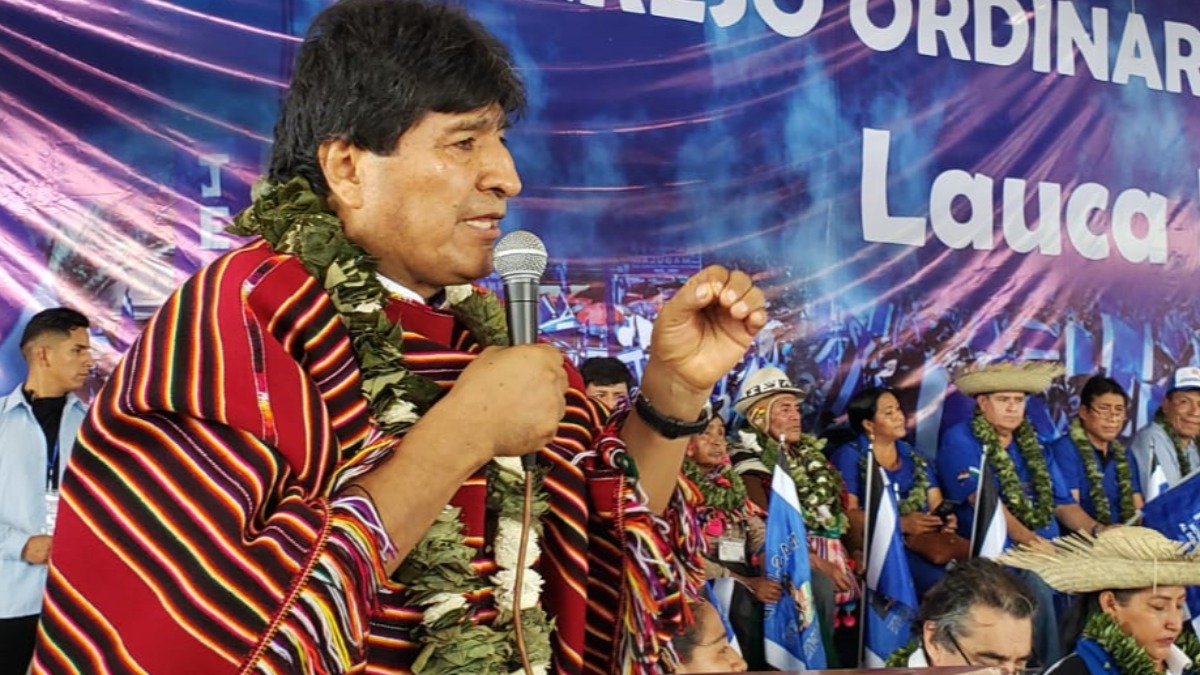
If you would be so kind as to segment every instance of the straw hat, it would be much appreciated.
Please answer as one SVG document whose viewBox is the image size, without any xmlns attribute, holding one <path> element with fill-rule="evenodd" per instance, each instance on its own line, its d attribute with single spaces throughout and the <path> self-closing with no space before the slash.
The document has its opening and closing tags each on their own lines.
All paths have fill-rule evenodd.
<svg viewBox="0 0 1200 675">
<path fill-rule="evenodd" d="M 960 392 L 969 396 L 1001 392 L 1023 392 L 1033 394 L 1042 393 L 1048 388 L 1052 380 L 1063 373 L 1064 369 L 1060 364 L 1051 362 L 1033 362 L 1021 363 L 1002 362 L 980 367 L 971 367 L 959 373 L 953 381 Z"/>
<path fill-rule="evenodd" d="M 757 370 L 751 374 L 743 381 L 733 408 L 738 414 L 743 415 L 758 402 L 764 399 L 784 393 L 791 394 L 802 400 L 806 397 L 806 392 L 794 386 L 785 373 L 777 367 L 765 367 Z"/>
<path fill-rule="evenodd" d="M 998 559 L 998 563 L 1035 572 L 1052 588 L 1066 593 L 1085 593 L 1106 590 L 1130 590 L 1166 586 L 1200 586 L 1200 553 L 1190 545 L 1170 540 L 1160 533 L 1145 527 L 1128 526 L 1107 530 L 1094 537 L 1079 532 L 1054 540 L 1055 554 L 1047 554 L 1022 545 L 1011 549 Z"/>
</svg>

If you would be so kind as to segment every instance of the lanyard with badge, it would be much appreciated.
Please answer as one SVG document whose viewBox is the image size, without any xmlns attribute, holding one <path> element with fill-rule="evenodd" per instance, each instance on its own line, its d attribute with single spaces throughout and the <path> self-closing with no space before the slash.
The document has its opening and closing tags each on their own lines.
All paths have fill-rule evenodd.
<svg viewBox="0 0 1200 675">
<path fill-rule="evenodd" d="M 722 531 L 717 541 L 717 552 L 719 561 L 725 563 L 746 563 L 746 540 L 744 536 L 744 528 L 736 526 L 732 523 Z"/>
<path fill-rule="evenodd" d="M 60 446 L 57 440 L 48 453 L 46 472 L 45 495 L 46 516 L 44 532 L 52 535 L 55 525 L 59 499 L 59 454 Z"/>
</svg>

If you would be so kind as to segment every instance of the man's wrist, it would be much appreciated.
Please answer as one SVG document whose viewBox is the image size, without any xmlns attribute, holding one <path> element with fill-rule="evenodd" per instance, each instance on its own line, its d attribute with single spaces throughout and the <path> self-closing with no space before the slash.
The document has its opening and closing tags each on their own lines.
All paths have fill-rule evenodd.
<svg viewBox="0 0 1200 675">
<path fill-rule="evenodd" d="M 635 397 L 634 408 L 639 418 L 651 429 L 660 436 L 671 440 L 690 436 L 701 433 L 706 429 L 713 416 L 711 406 L 706 405 L 702 408 L 701 413 L 695 420 L 682 420 L 669 417 L 660 412 L 644 393 L 639 391 Z"/>
<path fill-rule="evenodd" d="M 654 402 L 654 408 L 663 415 L 680 420 L 694 420 L 698 418 L 711 393 L 711 389 L 698 389 L 657 361 L 652 357 L 646 366 L 641 383 L 640 391 L 650 400 Z"/>
</svg>

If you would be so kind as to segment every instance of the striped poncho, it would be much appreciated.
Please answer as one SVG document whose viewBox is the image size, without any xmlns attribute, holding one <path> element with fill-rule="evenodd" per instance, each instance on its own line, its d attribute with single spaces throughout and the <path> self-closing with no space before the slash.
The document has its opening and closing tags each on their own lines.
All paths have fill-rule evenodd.
<svg viewBox="0 0 1200 675">
<path fill-rule="evenodd" d="M 153 318 L 92 405 L 66 475 L 35 666 L 38 673 L 280 673 L 307 672 L 406 673 L 419 648 L 409 637 L 422 612 L 406 605 L 404 587 L 384 578 L 378 539 L 359 512 L 331 498 L 340 477 L 380 458 L 357 452 L 374 429 L 351 344 L 330 299 L 295 258 L 275 253 L 261 241 L 224 255 L 184 284 Z M 614 423 L 605 428 L 601 413 L 580 391 L 582 384 L 573 370 L 565 417 L 553 444 L 541 452 L 551 510 L 544 518 L 543 602 L 554 621 L 554 673 L 658 673 L 669 637 L 682 620 L 684 588 L 698 568 L 698 541 L 689 510 L 676 495 L 665 518 L 651 517 L 609 455 L 621 451 Z M 446 313 L 407 302 L 387 310 L 404 324 L 406 367 L 449 388 L 479 349 L 472 337 Z M 485 480 L 482 472 L 462 486 L 452 503 L 461 507 L 468 542 L 480 550 L 475 567 L 483 575 L 495 570 L 485 545 Z M 491 598 L 476 598 L 479 620 L 491 620 Z M 646 552 L 665 564 L 645 566 Z"/>
</svg>

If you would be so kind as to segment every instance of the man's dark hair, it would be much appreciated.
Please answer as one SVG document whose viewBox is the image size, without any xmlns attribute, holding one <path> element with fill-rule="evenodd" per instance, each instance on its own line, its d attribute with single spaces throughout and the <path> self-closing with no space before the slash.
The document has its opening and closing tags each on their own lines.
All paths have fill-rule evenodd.
<svg viewBox="0 0 1200 675">
<path fill-rule="evenodd" d="M 888 388 L 874 387 L 862 391 L 855 395 L 848 404 L 847 411 L 849 424 L 854 431 L 860 434 L 865 432 L 863 422 L 873 420 L 878 411 L 878 401 L 885 394 L 890 393 L 898 399 L 894 391 Z"/>
<path fill-rule="evenodd" d="M 1092 377 L 1087 381 L 1080 394 L 1080 401 L 1081 407 L 1091 408 L 1091 404 L 1099 397 L 1108 394 L 1117 394 L 1121 396 L 1127 405 L 1129 400 L 1128 395 L 1121 385 L 1113 379 L 1108 377 L 1098 375 Z"/>
<path fill-rule="evenodd" d="M 1018 619 L 1032 618 L 1038 605 L 1029 587 L 1022 579 L 995 562 L 982 558 L 976 558 L 954 565 L 924 597 L 913 625 L 920 636 L 927 621 L 935 623 L 932 641 L 947 650 L 956 650 L 955 641 L 967 636 L 966 627 L 972 608 L 977 606 L 988 607 Z"/>
<path fill-rule="evenodd" d="M 498 104 L 511 119 L 525 108 L 525 88 L 514 71 L 506 48 L 482 26 L 457 8 L 415 0 L 342 0 L 316 15 L 299 50 L 292 81 L 276 125 L 269 176 L 273 182 L 284 182 L 297 175 L 306 178 L 317 194 L 326 195 L 329 189 L 319 165 L 318 148 L 326 141 L 339 138 L 378 155 L 391 155 L 401 135 L 429 112 L 460 113 Z"/>
<path fill-rule="evenodd" d="M 635 387 L 636 381 L 626 365 L 618 359 L 613 357 L 594 357 L 585 360 L 578 369 L 586 385 L 609 386 L 623 383 L 631 390 Z"/>
<path fill-rule="evenodd" d="M 76 310 L 64 307 L 57 307 L 44 310 L 34 315 L 25 327 L 20 340 L 19 346 L 23 354 L 28 343 L 43 336 L 52 334 L 67 338 L 72 330 L 90 327 L 90 322 L 85 316 Z"/>
</svg>

